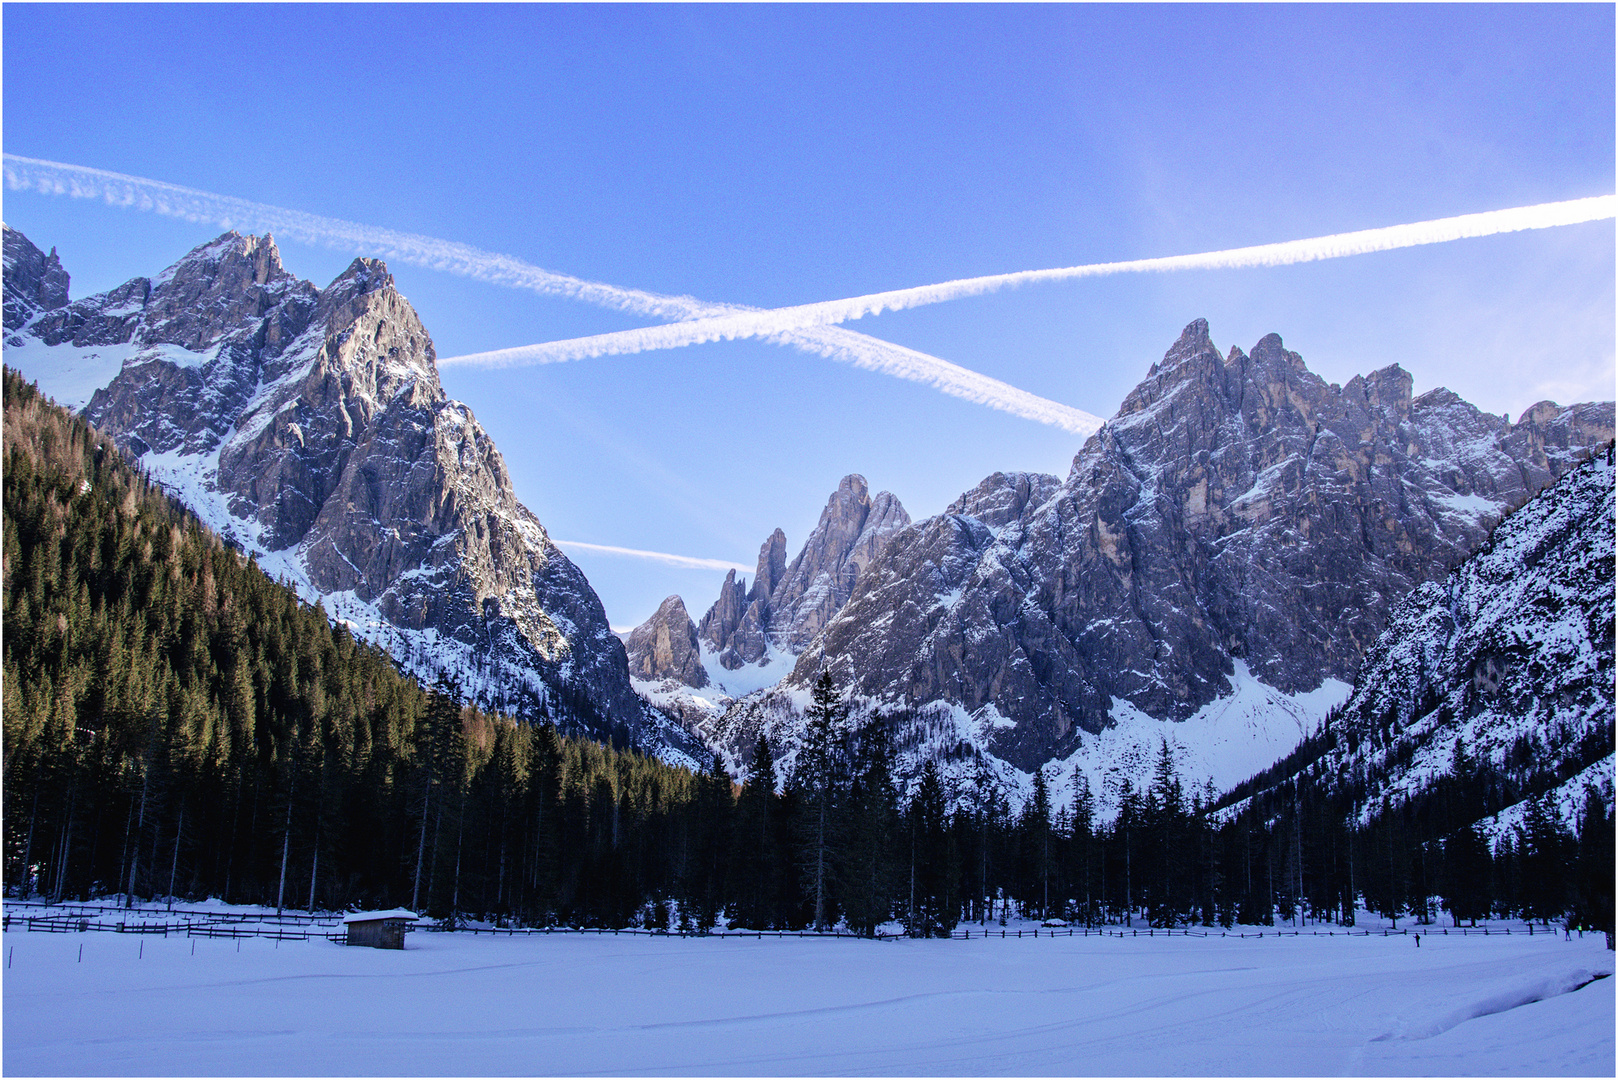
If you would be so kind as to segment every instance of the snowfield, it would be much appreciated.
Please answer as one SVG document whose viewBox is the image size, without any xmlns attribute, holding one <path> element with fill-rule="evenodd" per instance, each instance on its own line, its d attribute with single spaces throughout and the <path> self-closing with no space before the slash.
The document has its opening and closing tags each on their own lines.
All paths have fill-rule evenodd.
<svg viewBox="0 0 1618 1080">
<path fill-rule="evenodd" d="M 957 941 L 818 939 L 698 939 L 564 935 L 501 938 L 412 932 L 403 952 L 344 947 L 325 941 L 287 942 L 5 932 L 3 1071 L 9 1075 L 1383 1075 L 1604 1075 L 1615 1072 L 1613 958 L 1597 934 L 1564 942 L 1561 935 L 1409 938 L 1057 938 Z"/>
</svg>

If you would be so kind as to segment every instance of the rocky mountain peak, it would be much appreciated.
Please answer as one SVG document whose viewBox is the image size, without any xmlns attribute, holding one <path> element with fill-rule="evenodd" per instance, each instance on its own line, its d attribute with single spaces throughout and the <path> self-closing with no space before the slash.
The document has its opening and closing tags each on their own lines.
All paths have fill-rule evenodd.
<svg viewBox="0 0 1618 1080">
<path fill-rule="evenodd" d="M 1275 334 L 1221 359 L 1202 320 L 1193 322 L 1077 456 L 1066 482 L 991 476 L 942 515 L 898 530 L 798 661 L 787 685 L 805 687 L 825 665 L 852 678 L 851 692 L 891 709 L 956 706 L 985 732 L 984 748 L 1025 770 L 1073 752 L 1083 733 L 1108 729 L 1121 707 L 1159 720 L 1183 720 L 1232 691 L 1238 663 L 1263 685 L 1285 696 L 1312 693 L 1327 679 L 1351 682 L 1362 654 L 1385 626 L 1390 603 L 1421 582 L 1438 579 L 1478 544 L 1495 522 L 1612 435 L 1612 403 L 1536 408 L 1514 426 L 1445 392 L 1411 400 L 1411 376 L 1395 364 L 1338 388 L 1323 382 Z"/>
<path fill-rule="evenodd" d="M 1127 395 L 1114 417 L 1114 422 L 1147 411 L 1169 398 L 1186 393 L 1200 393 L 1208 386 L 1223 386 L 1223 366 L 1218 352 L 1209 338 L 1206 320 L 1197 319 L 1187 326 L 1159 363 L 1152 364 L 1146 377 Z"/>
<path fill-rule="evenodd" d="M 1215 350 L 1211 339 L 1209 322 L 1204 318 L 1196 318 L 1186 325 L 1175 342 L 1166 352 L 1162 366 L 1172 366 L 1185 358 Z"/>
<path fill-rule="evenodd" d="M 175 280 L 217 282 L 242 289 L 251 284 L 265 285 L 278 278 L 290 276 L 282 264 L 278 248 L 271 235 L 245 235 L 231 229 L 212 240 L 193 249 L 158 275 L 156 283 L 160 285 Z"/>
<path fill-rule="evenodd" d="M 194 352 L 203 352 L 224 337 L 249 329 L 284 300 L 287 289 L 300 283 L 283 268 L 278 250 L 271 237 L 244 236 L 230 231 L 211 242 L 196 248 L 149 283 L 139 342 L 146 345 L 173 344 Z"/>
<path fill-rule="evenodd" d="M 976 488 L 961 495 L 945 510 L 945 514 L 972 517 L 991 529 L 1019 520 L 1029 511 L 1047 501 L 1061 485 L 1061 479 L 1052 475 L 1021 472 L 1009 473 L 997 472 L 984 479 Z"/>
<path fill-rule="evenodd" d="M 825 506 L 818 523 L 771 595 L 770 637 L 786 651 L 797 653 L 803 649 L 846 601 L 861 572 L 896 530 L 909 523 L 909 517 L 892 493 L 882 492 L 873 502 L 864 476 L 851 474 L 843 478 Z"/>
<path fill-rule="evenodd" d="M 786 560 L 786 536 L 778 527 L 761 545 L 755 578 L 750 590 L 733 572 L 728 573 L 717 600 L 698 624 L 697 634 L 717 655 L 720 665 L 731 671 L 768 660 L 771 648 L 790 654 L 799 652 L 846 600 L 858 578 L 888 542 L 910 519 L 897 498 L 885 490 L 872 497 L 865 477 L 853 473 L 843 477 L 826 503 L 815 529 L 789 565 Z"/>
<path fill-rule="evenodd" d="M 702 758 L 689 734 L 640 702 L 629 683 L 627 657 L 591 587 L 514 495 L 501 455 L 468 408 L 442 393 L 431 338 L 381 261 L 358 258 L 323 291 L 286 273 L 272 239 L 228 233 L 190 252 L 153 281 L 143 278 L 40 317 L 24 329 L 46 347 L 27 352 L 49 368 L 61 342 L 123 354 L 122 368 L 86 407 L 87 416 L 215 529 L 294 584 L 429 681 L 445 670 L 484 708 L 556 721 L 574 730 Z"/>
<path fill-rule="evenodd" d="M 66 306 L 69 302 L 69 275 L 62 267 L 55 247 L 46 255 L 20 232 L 0 224 L 3 240 L 4 303 L 4 328 L 8 331 L 19 329 L 40 315 Z"/>
<path fill-rule="evenodd" d="M 376 293 L 393 290 L 394 281 L 384 262 L 375 259 L 357 258 L 321 292 L 317 320 L 327 324 L 331 332 L 340 333 L 364 308 L 365 299 Z"/>
<path fill-rule="evenodd" d="M 749 601 L 767 601 L 785 575 L 786 563 L 786 536 L 778 527 L 762 545 L 759 553 L 754 583 L 748 594 Z"/>
<path fill-rule="evenodd" d="M 750 639 L 756 637 L 757 643 L 750 643 L 750 647 L 744 650 L 738 647 L 734 638 L 751 606 L 767 607 L 768 597 L 751 600 L 744 581 L 739 580 L 734 569 L 728 571 L 720 589 L 718 598 L 704 615 L 698 628 L 699 639 L 709 642 L 715 652 L 721 653 L 720 662 L 732 671 L 764 654 L 762 624 L 753 627 Z M 751 656 L 744 656 L 744 652 L 755 653 Z M 751 644 L 757 645 L 756 653 Z"/>
<path fill-rule="evenodd" d="M 1367 400 L 1372 407 L 1400 420 L 1409 416 L 1412 402 L 1413 377 L 1396 363 L 1372 372 L 1365 380 Z M 1458 403 L 1463 400 L 1445 390 L 1449 397 L 1443 403 Z M 1432 404 L 1440 403 L 1435 399 Z"/>
<path fill-rule="evenodd" d="M 680 597 L 673 595 L 666 598 L 650 618 L 630 632 L 625 641 L 632 676 L 649 681 L 669 680 L 697 689 L 706 687 L 709 681 L 701 660 L 697 632 Z"/>
</svg>

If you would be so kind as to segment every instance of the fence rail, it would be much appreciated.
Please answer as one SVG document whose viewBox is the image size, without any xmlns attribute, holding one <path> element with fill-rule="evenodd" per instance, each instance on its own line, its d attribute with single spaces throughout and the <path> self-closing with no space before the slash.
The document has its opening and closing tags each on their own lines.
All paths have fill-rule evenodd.
<svg viewBox="0 0 1618 1080">
<path fill-rule="evenodd" d="M 270 923 L 282 925 L 332 925 L 335 921 L 334 915 L 297 912 L 261 913 L 190 908 L 181 906 L 162 910 L 160 914 L 180 922 L 237 922 Z M 7 915 L 19 915 L 20 911 L 35 910 L 46 912 L 53 917 L 82 917 L 99 918 L 107 915 L 154 914 L 154 908 L 127 908 L 121 903 L 78 903 L 54 904 L 38 901 L 6 900 Z"/>
<path fill-rule="evenodd" d="M 1248 938 L 1318 936 L 1377 937 L 1418 935 L 1425 936 L 1513 936 L 1512 928 L 1418 926 L 1414 927 L 1384 928 L 1357 930 L 1347 926 L 1325 931 L 1281 928 L 1244 930 L 1226 929 L 1150 927 L 1146 928 L 1113 927 L 1041 928 L 1011 930 L 967 929 L 954 931 L 951 936 L 959 941 L 975 938 L 1071 937 L 1075 936 L 1140 937 L 1191 937 Z M 1531 923 L 1519 929 L 1514 936 L 1535 936 L 1536 930 Z M 1540 936 L 1558 933 L 1558 928 L 1540 927 L 1537 932 Z"/>
<path fill-rule="evenodd" d="M 307 931 L 261 930 L 239 926 L 222 926 L 203 924 L 187 926 L 185 933 L 190 937 L 235 939 L 242 938 L 255 938 L 275 940 L 305 941 L 322 938 L 339 943 L 346 941 L 346 933 L 341 931 L 332 933 L 312 929 Z"/>
<path fill-rule="evenodd" d="M 74 905 L 66 911 L 37 904 L 7 905 L 47 909 L 48 915 L 5 911 L 2 928 L 48 933 L 95 932 L 213 938 L 255 938 L 304 941 L 321 938 L 342 943 L 346 932 L 333 916 L 220 912 L 191 910 L 163 913 L 180 917 L 171 921 L 107 920 L 108 913 L 127 913 L 121 905 Z M 1162 938 L 1182 937 L 1256 939 L 1285 937 L 1496 936 L 1546 936 L 1566 930 L 1530 924 L 1514 927 L 1458 927 L 1420 926 L 1356 929 L 1347 926 L 1330 929 L 1154 927 L 1136 928 L 1121 926 L 1006 928 L 960 927 L 947 936 L 955 940 L 1079 937 Z M 507 937 L 562 934 L 664 937 L 749 938 L 857 938 L 865 936 L 846 931 L 717 929 L 707 931 L 645 928 L 451 926 L 423 921 L 409 928 L 419 931 Z M 876 940 L 896 940 L 907 936 L 902 933 L 878 933 Z"/>
<path fill-rule="evenodd" d="M 106 932 L 143 935 L 246 938 L 264 938 L 280 940 L 306 940 L 321 937 L 342 941 L 342 932 L 335 918 L 328 916 L 254 916 L 249 913 L 223 913 L 199 911 L 163 913 L 180 917 L 160 920 L 107 917 L 129 914 L 121 905 L 75 905 L 67 911 L 45 909 L 50 913 L 36 914 L 7 910 L 0 919 L 0 927 L 45 933 Z M 36 909 L 44 905 L 27 905 Z"/>
<path fill-rule="evenodd" d="M 865 936 L 848 931 L 780 930 L 762 930 L 742 929 L 697 931 L 653 929 L 641 927 L 612 928 L 576 927 L 476 927 L 469 926 L 449 927 L 435 924 L 414 928 L 430 932 L 450 932 L 476 935 L 517 936 L 562 934 L 617 935 L 663 937 L 753 938 L 860 938 Z M 873 936 L 881 941 L 902 938 L 904 934 L 882 933 Z"/>
</svg>

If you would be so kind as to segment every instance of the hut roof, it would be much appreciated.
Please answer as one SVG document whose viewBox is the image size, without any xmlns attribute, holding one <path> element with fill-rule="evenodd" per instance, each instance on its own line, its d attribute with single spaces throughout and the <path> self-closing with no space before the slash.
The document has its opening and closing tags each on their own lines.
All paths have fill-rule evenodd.
<svg viewBox="0 0 1618 1080">
<path fill-rule="evenodd" d="M 420 917 L 417 913 L 404 909 L 392 909 L 383 911 L 349 913 L 341 920 L 345 924 L 386 920 L 402 920 L 415 921 Z"/>
</svg>

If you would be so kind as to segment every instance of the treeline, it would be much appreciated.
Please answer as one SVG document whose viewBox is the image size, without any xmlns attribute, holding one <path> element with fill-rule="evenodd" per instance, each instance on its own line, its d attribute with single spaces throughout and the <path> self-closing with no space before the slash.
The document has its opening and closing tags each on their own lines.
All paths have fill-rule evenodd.
<svg viewBox="0 0 1618 1080">
<path fill-rule="evenodd" d="M 677 872 L 701 816 L 704 779 L 649 759 L 460 707 L 448 686 L 429 693 L 376 648 L 365 645 L 221 542 L 124 462 L 111 443 L 7 371 L 4 383 L 3 707 L 5 883 L 10 894 L 84 898 L 103 894 L 206 896 L 281 906 L 417 905 L 436 911 L 473 907 L 529 919 L 621 918 Z"/>
<path fill-rule="evenodd" d="M 1350 897 L 1385 918 L 1431 923 L 1442 910 L 1455 921 L 1512 916 L 1608 933 L 1610 945 L 1614 921 L 1614 808 L 1597 787 L 1589 784 L 1567 817 L 1560 809 L 1554 792 L 1582 768 L 1612 754 L 1612 723 L 1601 724 L 1553 769 L 1536 736 L 1521 737 L 1501 762 L 1474 759 L 1457 739 L 1448 771 L 1395 803 L 1386 796 L 1389 763 L 1407 755 L 1407 744 L 1389 727 L 1362 730 L 1349 718 L 1334 714 L 1317 734 L 1286 759 L 1214 804 L 1227 830 L 1264 837 L 1270 860 L 1280 866 L 1277 906 L 1316 913 L 1343 912 Z M 1324 766 L 1339 739 L 1352 749 L 1367 739 L 1390 752 L 1340 774 Z M 1522 807 L 1518 821 L 1491 843 L 1478 823 L 1511 805 Z"/>
<path fill-rule="evenodd" d="M 552 722 L 520 723 L 459 705 L 452 684 L 426 689 L 221 542 L 124 462 L 109 442 L 6 372 L 4 390 L 4 879 L 8 894 L 81 899 L 100 895 L 167 896 L 318 909 L 407 906 L 442 918 L 479 917 L 530 925 L 741 925 L 760 929 L 842 925 L 866 934 L 895 918 L 913 935 L 945 935 L 962 919 L 1043 918 L 1170 925 L 1352 918 L 1358 898 L 1387 915 L 1434 919 L 1433 899 L 1459 919 L 1509 913 L 1611 929 L 1612 809 L 1594 799 L 1576 822 L 1561 822 L 1542 799 L 1518 842 L 1493 852 L 1468 828 L 1463 788 L 1405 805 L 1357 828 L 1354 803 L 1301 766 L 1256 784 L 1241 808 L 1216 806 L 1212 791 L 1184 792 L 1165 745 L 1149 787 L 1123 791 L 1117 819 L 1102 825 L 1087 790 L 1056 806 L 1043 773 L 1026 805 L 1014 811 L 986 768 L 957 788 L 929 764 L 907 792 L 895 785 L 888 723 L 876 716 L 852 728 L 830 680 L 815 685 L 803 743 L 784 782 L 761 738 L 740 786 L 715 762 L 699 775 L 632 752 L 564 736 Z M 1455 781 L 1487 786 L 1475 771 Z"/>
</svg>

